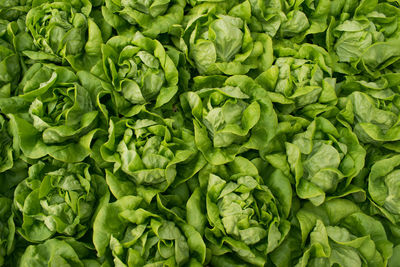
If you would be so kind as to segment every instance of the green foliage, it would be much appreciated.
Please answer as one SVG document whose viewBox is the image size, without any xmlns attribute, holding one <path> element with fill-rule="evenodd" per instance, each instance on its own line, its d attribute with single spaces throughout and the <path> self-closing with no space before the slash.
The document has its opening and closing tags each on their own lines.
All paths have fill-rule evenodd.
<svg viewBox="0 0 400 267">
<path fill-rule="evenodd" d="M 204 266 L 351 267 L 356 266 L 395 267 L 400 265 L 400 4 L 397 0 L 318 0 L 268 0 L 0 0 L 0 266 L 54 266 L 109 267 Z"/>
</svg>

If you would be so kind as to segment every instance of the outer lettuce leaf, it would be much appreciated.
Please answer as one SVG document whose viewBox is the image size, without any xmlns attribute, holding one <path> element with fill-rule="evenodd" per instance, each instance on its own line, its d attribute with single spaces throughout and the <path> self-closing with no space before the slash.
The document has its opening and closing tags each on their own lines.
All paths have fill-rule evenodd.
<svg viewBox="0 0 400 267">
<path fill-rule="evenodd" d="M 0 210 L 0 227 L 1 231 L 0 240 L 1 245 L 0 248 L 0 266 L 6 264 L 9 259 L 8 256 L 13 252 L 15 245 L 15 226 L 13 218 L 12 203 L 12 199 L 2 196 L 0 198 L 1 209 Z"/>
<path fill-rule="evenodd" d="M 3 172 L 8 170 L 12 168 L 14 159 L 13 154 L 12 139 L 8 132 L 8 123 L 1 115 L 0 118 L 0 125 L 1 147 L 0 156 L 1 154 L 0 172 Z"/>
<path fill-rule="evenodd" d="M 10 21 L 13 21 L 18 19 L 24 15 L 25 15 L 31 6 L 31 1 L 29 0 L 28 1 L 22 0 L 23 1 L 15 0 L 10 0 L 8 1 L 3 1 L 0 5 L 0 12 L 2 19 Z"/>
<path fill-rule="evenodd" d="M 26 7 L 14 6 L 18 3 L 6 2 L 4 4 L 0 4 L 0 15 L 1 13 L 0 25 L 0 98 L 8 98 L 15 94 L 15 88 L 21 77 L 26 63 L 20 59 L 18 52 L 28 49 L 33 49 L 34 46 L 32 37 L 25 31 L 24 15 L 26 12 Z"/>
<path fill-rule="evenodd" d="M 103 266 L 99 260 L 92 257 L 93 253 L 90 245 L 71 239 L 50 239 L 41 244 L 28 246 L 26 250 L 20 259 L 19 266 L 24 267 L 32 266 L 37 267 L 46 265 L 55 266 L 77 266 L 81 267 L 86 266 L 94 266 L 92 267 Z"/>
<path fill-rule="evenodd" d="M 1 73 L 0 78 L 0 89 L 1 97 L 10 97 L 11 87 L 15 86 L 19 78 L 20 69 L 20 65 L 18 60 L 18 56 L 14 52 L 10 44 L 1 42 L 0 45 L 0 69 Z"/>
</svg>

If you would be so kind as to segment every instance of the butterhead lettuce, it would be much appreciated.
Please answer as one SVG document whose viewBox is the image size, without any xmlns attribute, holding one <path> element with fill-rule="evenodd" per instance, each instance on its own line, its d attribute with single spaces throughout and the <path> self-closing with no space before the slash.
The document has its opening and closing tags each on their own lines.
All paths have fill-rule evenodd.
<svg viewBox="0 0 400 267">
<path fill-rule="evenodd" d="M 390 0 L 129 0 L 0 0 L 0 266 L 154 267 L 245 267 L 249 266 L 272 267 L 398 267 L 400 260 L 400 20 L 400 0 Z"/>
</svg>

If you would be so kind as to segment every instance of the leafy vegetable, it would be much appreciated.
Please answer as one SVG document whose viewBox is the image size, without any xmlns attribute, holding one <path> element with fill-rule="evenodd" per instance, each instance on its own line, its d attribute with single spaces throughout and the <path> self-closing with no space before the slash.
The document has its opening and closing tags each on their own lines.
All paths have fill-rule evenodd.
<svg viewBox="0 0 400 267">
<path fill-rule="evenodd" d="M 56 167 L 58 162 L 52 162 L 52 166 L 47 166 L 42 161 L 30 167 L 29 172 L 29 177 L 20 183 L 15 189 L 14 202 L 15 206 L 22 214 L 23 223 L 20 229 L 18 229 L 19 233 L 26 239 L 33 242 L 43 241 L 50 238 L 56 233 L 68 236 L 73 236 L 77 238 L 83 236 L 88 229 L 92 215 L 99 202 L 108 201 L 108 193 L 104 179 L 95 174 L 91 175 L 89 171 L 89 165 L 82 163 Z"/>
<path fill-rule="evenodd" d="M 101 266 L 99 262 L 95 258 L 91 257 L 92 254 L 91 247 L 84 243 L 71 239 L 60 240 L 58 239 L 49 239 L 41 244 L 28 246 L 21 259 L 19 266 L 41 266 L 51 264 L 49 265 L 66 266 Z"/>
<path fill-rule="evenodd" d="M 215 165 L 224 164 L 233 160 L 236 155 L 250 149 L 260 150 L 261 155 L 268 147 L 268 142 L 274 135 L 274 127 L 276 127 L 277 119 L 270 100 L 266 92 L 250 78 L 243 76 L 232 76 L 223 83 L 221 87 L 213 88 L 202 88 L 194 92 L 187 92 L 181 95 L 181 104 L 186 114 L 192 113 L 195 136 L 195 142 L 197 147 L 208 161 Z M 198 76 L 199 86 L 208 81 L 208 78 Z"/>
<path fill-rule="evenodd" d="M 81 53 L 86 42 L 86 33 L 88 26 L 88 17 L 91 11 L 92 6 L 90 2 L 85 0 L 72 2 L 55 0 L 41 3 L 37 5 L 33 4 L 26 16 L 26 26 L 33 37 L 36 45 L 40 51 L 26 51 L 25 54 L 29 57 L 36 60 L 48 60 L 54 62 L 61 62 L 67 55 L 75 55 Z"/>
<path fill-rule="evenodd" d="M 131 265 L 131 266 L 156 265 L 181 265 L 188 262 L 200 264 L 195 258 L 191 258 L 189 250 L 193 253 L 205 254 L 205 246 L 200 236 L 193 227 L 186 225 L 180 225 L 166 219 L 152 211 L 152 207 L 146 207 L 141 197 L 131 196 L 125 196 L 113 203 L 108 204 L 101 209 L 96 219 L 94 226 L 94 243 L 100 256 L 105 254 L 107 248 L 110 249 L 114 258 L 114 264 L 122 266 Z"/>
<path fill-rule="evenodd" d="M 124 114 L 129 111 L 129 107 L 133 104 L 145 104 L 156 101 L 155 106 L 159 107 L 165 104 L 171 100 L 178 90 L 178 72 L 176 68 L 176 63 L 169 56 L 160 42 L 148 38 L 137 32 L 134 36 L 126 35 L 112 37 L 102 48 L 103 72 L 99 73 L 93 72 L 101 77 L 105 76 L 108 81 L 112 83 L 114 90 L 119 93 L 114 95 L 118 111 Z M 128 111 L 123 110 L 128 108 Z"/>
<path fill-rule="evenodd" d="M 223 73 L 229 75 L 233 75 L 246 74 L 249 70 L 254 69 L 261 71 L 268 69 L 272 62 L 272 45 L 270 37 L 264 33 L 251 33 L 243 17 L 244 13 L 237 16 L 209 13 L 206 15 L 199 14 L 189 21 L 183 36 L 187 46 L 189 59 L 192 60 L 199 73 L 209 75 Z M 250 12 L 250 5 L 232 7 L 231 12 L 237 8 L 241 8 L 243 13 Z"/>
<path fill-rule="evenodd" d="M 258 266 L 397 267 L 400 257 L 400 0 L 289 1 L 279 0 L 2 0 L 0 8 L 0 266 L 100 266 L 104 267 L 207 266 Z"/>
<path fill-rule="evenodd" d="M 105 4 L 102 8 L 102 13 L 105 18 L 116 30 L 120 31 L 127 28 L 132 27 L 132 29 L 138 28 L 138 30 L 142 31 L 145 35 L 153 38 L 160 34 L 174 32 L 174 28 L 182 22 L 184 14 L 185 1 L 181 0 L 161 0 L 145 1 L 141 0 L 137 1 L 128 1 L 124 0 L 120 1 L 105 0 Z"/>
<path fill-rule="evenodd" d="M 196 161 L 200 160 L 199 168 L 203 167 L 202 161 L 196 157 L 197 151 L 194 146 L 194 139 L 192 133 L 184 129 L 172 129 L 167 125 L 168 121 L 164 121 L 155 114 L 144 111 L 139 114 L 134 120 L 121 120 L 114 122 L 113 117 L 110 122 L 109 137 L 108 141 L 101 146 L 100 151 L 105 160 L 114 163 L 113 174 L 107 171 L 107 179 L 111 190 L 116 197 L 124 196 L 128 190 L 130 194 L 140 195 L 148 201 L 157 193 L 164 191 L 177 180 L 191 178 L 183 176 L 185 174 L 193 176 L 197 170 L 190 174 L 191 170 L 179 169 L 178 165 L 185 164 L 196 164 Z M 119 180 L 118 176 L 124 176 L 129 178 L 121 188 L 118 184 Z M 178 174 L 178 170 L 183 172 Z M 173 123 L 172 118 L 170 122 Z"/>
<path fill-rule="evenodd" d="M 205 229 L 205 235 L 216 258 L 216 264 L 228 263 L 230 258 L 237 257 L 236 262 L 242 261 L 255 266 L 264 266 L 266 262 L 265 256 L 281 244 L 289 232 L 290 224 L 286 219 L 290 213 L 292 192 L 289 179 L 278 170 L 272 173 L 269 178 L 265 180 L 265 185 L 256 168 L 249 160 L 237 156 L 234 161 L 227 166 L 228 170 L 223 167 L 218 171 L 211 170 L 207 177 L 206 173 L 202 173 L 200 183 L 207 183 L 206 205 L 207 217 L 211 227 Z"/>
<path fill-rule="evenodd" d="M 336 193 L 334 197 L 361 192 L 361 189 L 351 185 L 352 179 L 358 175 L 363 165 L 366 152 L 359 144 L 356 137 L 352 132 L 345 128 L 341 128 L 340 132 L 325 118 L 319 117 L 310 124 L 305 132 L 294 135 L 292 143 L 286 143 L 287 156 L 290 167 L 296 178 L 296 183 L 297 193 L 299 197 L 309 199 L 315 205 L 319 205 L 324 202 L 326 193 Z"/>
<path fill-rule="evenodd" d="M 0 238 L 1 242 L 0 253 L 0 265 L 5 265 L 7 257 L 13 250 L 15 245 L 14 241 L 15 227 L 12 210 L 12 200 L 6 197 L 1 196 L 0 199 L 1 206 L 0 215 L 0 224 L 1 234 Z"/>
<path fill-rule="evenodd" d="M 387 239 L 383 226 L 378 221 L 359 211 L 358 207 L 348 200 L 337 199 L 329 201 L 317 209 L 311 205 L 306 205 L 303 209 L 298 212 L 297 217 L 300 224 L 303 244 L 306 240 L 308 234 L 310 237 L 310 243 L 303 256 L 299 261 L 299 266 L 304 266 L 321 263 L 330 266 L 336 263 L 343 266 L 363 266 L 361 265 L 381 266 L 386 265 L 387 259 L 392 255 L 392 245 Z"/>
</svg>

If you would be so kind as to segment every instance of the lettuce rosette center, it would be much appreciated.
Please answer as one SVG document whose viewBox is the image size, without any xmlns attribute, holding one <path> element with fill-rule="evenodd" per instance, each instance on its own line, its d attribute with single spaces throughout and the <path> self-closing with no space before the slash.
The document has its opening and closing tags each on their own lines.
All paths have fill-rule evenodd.
<svg viewBox="0 0 400 267">
<path fill-rule="evenodd" d="M 127 129 L 124 134 L 123 140 L 118 145 L 117 150 L 121 156 L 122 170 L 132 176 L 137 184 L 142 184 L 146 185 L 157 184 L 164 182 L 169 179 L 171 179 L 167 174 L 166 168 L 174 157 L 174 153 L 168 146 L 168 144 L 171 140 L 167 129 L 163 127 L 158 127 L 155 121 L 137 120 L 134 127 L 136 131 L 133 137 L 133 129 Z M 159 133 L 166 134 L 163 136 Z"/>
</svg>

